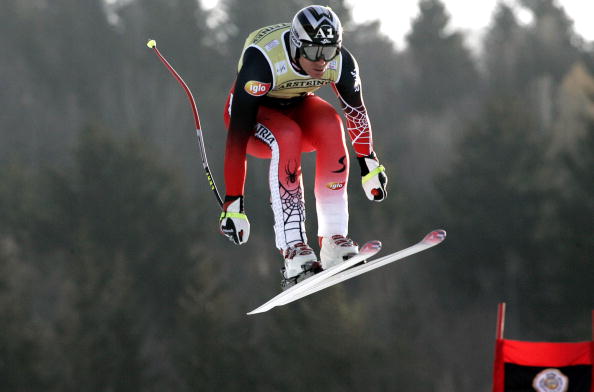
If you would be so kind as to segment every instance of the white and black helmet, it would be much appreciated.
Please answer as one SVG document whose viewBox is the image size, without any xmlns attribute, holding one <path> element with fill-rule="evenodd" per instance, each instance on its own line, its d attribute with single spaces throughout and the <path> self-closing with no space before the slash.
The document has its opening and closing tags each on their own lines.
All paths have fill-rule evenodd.
<svg viewBox="0 0 594 392">
<path fill-rule="evenodd" d="M 342 26 L 338 16 L 334 13 L 330 7 L 316 5 L 312 5 L 302 9 L 294 16 L 291 27 L 290 36 L 291 55 L 295 60 L 301 55 L 315 61 L 315 57 L 329 60 L 337 55 L 340 49 L 342 42 Z M 307 52 L 315 54 L 308 56 L 308 53 L 303 51 L 304 47 L 314 47 Z M 317 55 L 314 53 L 317 49 Z"/>
</svg>

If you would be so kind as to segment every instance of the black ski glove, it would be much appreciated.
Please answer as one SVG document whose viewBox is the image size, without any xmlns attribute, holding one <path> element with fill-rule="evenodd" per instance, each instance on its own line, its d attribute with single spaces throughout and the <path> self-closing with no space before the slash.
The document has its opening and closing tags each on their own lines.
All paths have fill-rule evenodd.
<svg viewBox="0 0 594 392">
<path fill-rule="evenodd" d="M 239 245 L 246 243 L 248 241 L 250 232 L 250 224 L 248 219 L 244 212 L 243 203 L 243 196 L 226 196 L 222 212 L 219 219 L 219 224 L 220 232 L 227 237 L 231 241 Z"/>
<path fill-rule="evenodd" d="M 369 200 L 380 202 L 386 198 L 387 194 L 387 189 L 386 189 L 388 181 L 384 166 L 379 164 L 376 154 L 373 152 L 367 156 L 361 157 L 356 157 L 361 168 L 362 184 L 365 193 Z"/>
</svg>

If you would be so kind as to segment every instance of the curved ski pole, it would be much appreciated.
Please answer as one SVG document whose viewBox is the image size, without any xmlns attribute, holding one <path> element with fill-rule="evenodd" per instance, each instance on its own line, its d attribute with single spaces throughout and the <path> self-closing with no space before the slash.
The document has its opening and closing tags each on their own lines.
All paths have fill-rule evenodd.
<svg viewBox="0 0 594 392">
<path fill-rule="evenodd" d="M 190 102 L 191 108 L 192 108 L 199 148 L 201 156 L 203 168 L 211 189 L 216 197 L 220 207 L 223 207 L 223 201 L 219 193 L 211 173 L 208 163 L 204 144 L 199 116 L 194 97 L 186 83 L 160 52 L 157 48 L 155 40 L 149 40 L 146 45 L 152 49 L 171 74 L 178 82 L 184 90 Z"/>
</svg>

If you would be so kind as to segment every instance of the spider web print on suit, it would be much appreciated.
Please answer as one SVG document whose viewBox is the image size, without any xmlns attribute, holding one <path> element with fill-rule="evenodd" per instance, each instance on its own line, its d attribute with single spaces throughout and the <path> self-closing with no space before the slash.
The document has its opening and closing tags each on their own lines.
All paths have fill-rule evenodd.
<svg viewBox="0 0 594 392">
<path fill-rule="evenodd" d="M 372 148 L 372 137 L 369 124 L 369 117 L 363 104 L 357 107 L 350 106 L 340 95 L 333 84 L 333 89 L 340 100 L 341 106 L 347 121 L 347 129 L 354 149 L 359 157 L 370 155 Z"/>
<path fill-rule="evenodd" d="M 306 242 L 307 240 L 304 235 L 303 225 L 306 219 L 304 202 L 301 187 L 290 190 L 285 187 L 279 181 L 279 187 L 282 206 L 284 227 L 283 228 L 285 236 L 288 245 L 292 245 L 299 242 Z"/>
<path fill-rule="evenodd" d="M 283 186 L 280 180 L 279 172 L 280 152 L 278 144 L 272 132 L 262 124 L 258 123 L 256 126 L 256 131 L 255 136 L 270 147 L 271 151 L 271 157 L 269 171 L 270 201 L 274 216 L 274 228 L 276 245 L 278 249 L 287 249 L 291 244 L 295 244 L 301 242 L 307 243 L 307 239 L 304 225 L 305 217 L 303 196 L 300 183 L 295 190 L 289 190 Z M 288 165 L 285 169 L 288 183 L 293 177 L 293 172 Z M 295 175 L 295 180 L 299 179 Z"/>
</svg>

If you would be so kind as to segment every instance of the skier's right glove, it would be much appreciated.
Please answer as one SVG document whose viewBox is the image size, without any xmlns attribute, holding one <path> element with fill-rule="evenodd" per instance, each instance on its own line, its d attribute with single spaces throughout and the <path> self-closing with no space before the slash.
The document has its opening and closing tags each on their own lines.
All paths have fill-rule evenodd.
<svg viewBox="0 0 594 392">
<path fill-rule="evenodd" d="M 386 198 L 387 194 L 387 189 L 386 189 L 388 180 L 384 166 L 379 164 L 376 154 L 373 151 L 371 154 L 361 157 L 356 157 L 361 168 L 362 184 L 365 193 L 369 200 L 380 202 Z"/>
<path fill-rule="evenodd" d="M 243 203 L 243 196 L 226 196 L 223 206 L 223 211 L 220 216 L 219 225 L 221 233 L 227 237 L 231 241 L 239 245 L 246 243 L 248 241 L 250 230 L 250 224 L 248 219 L 244 212 Z"/>
</svg>

